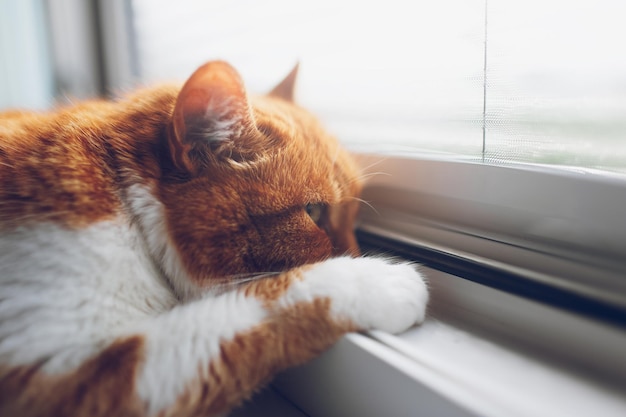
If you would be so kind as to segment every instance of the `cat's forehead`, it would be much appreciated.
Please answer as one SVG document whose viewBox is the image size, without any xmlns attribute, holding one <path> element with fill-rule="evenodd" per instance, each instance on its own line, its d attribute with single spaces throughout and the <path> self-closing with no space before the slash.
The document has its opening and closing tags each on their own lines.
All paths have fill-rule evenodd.
<svg viewBox="0 0 626 417">
<path fill-rule="evenodd" d="M 269 96 L 261 96 L 252 100 L 253 111 L 257 127 L 265 135 L 268 142 L 276 144 L 276 148 L 266 150 L 280 152 L 284 149 L 288 150 L 281 156 L 297 158 L 301 160 L 306 160 L 310 157 L 314 157 L 318 165 L 326 164 L 333 165 L 347 159 L 344 151 L 337 140 L 324 129 L 318 119 L 309 112 L 292 103 Z M 351 165 L 345 167 L 352 169 Z M 344 165 L 352 162 L 348 161 Z"/>
<path fill-rule="evenodd" d="M 293 136 L 306 134 L 316 123 L 312 116 L 306 112 L 298 108 L 293 104 L 277 98 L 262 96 L 251 100 L 253 114 L 257 128 L 262 132 L 269 135 L 276 136 L 276 139 L 288 139 Z"/>
<path fill-rule="evenodd" d="M 266 196 L 283 206 L 303 205 L 314 202 L 324 202 L 330 204 L 339 203 L 350 191 L 345 175 L 329 161 L 320 161 L 315 155 L 297 152 L 291 147 L 285 147 L 274 152 L 268 153 L 256 162 L 245 167 L 237 169 L 233 179 L 240 183 L 241 189 L 246 189 L 251 198 L 261 198 Z"/>
</svg>

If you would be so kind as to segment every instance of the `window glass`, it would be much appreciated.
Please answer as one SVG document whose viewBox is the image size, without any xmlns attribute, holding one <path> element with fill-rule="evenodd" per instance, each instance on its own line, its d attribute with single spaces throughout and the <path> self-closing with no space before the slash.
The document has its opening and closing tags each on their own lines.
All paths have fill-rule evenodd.
<svg viewBox="0 0 626 417">
<path fill-rule="evenodd" d="M 443 0 L 435 2 L 410 2 L 395 0 L 371 2 L 325 0 L 297 2 L 287 0 L 249 1 L 178 1 L 132 0 L 141 75 L 145 81 L 185 78 L 197 65 L 208 59 L 223 58 L 239 68 L 252 91 L 264 92 L 298 61 L 302 62 L 298 100 L 319 115 L 329 128 L 351 147 L 362 150 L 429 151 L 461 154 L 477 160 L 548 163 L 626 171 L 626 54 L 622 53 L 626 30 L 626 3 L 620 0 Z"/>
<path fill-rule="evenodd" d="M 626 2 L 619 0 L 488 0 L 487 45 L 486 154 L 488 158 L 603 168 L 626 171 L 626 55 L 624 47 L 626 40 Z"/>
</svg>

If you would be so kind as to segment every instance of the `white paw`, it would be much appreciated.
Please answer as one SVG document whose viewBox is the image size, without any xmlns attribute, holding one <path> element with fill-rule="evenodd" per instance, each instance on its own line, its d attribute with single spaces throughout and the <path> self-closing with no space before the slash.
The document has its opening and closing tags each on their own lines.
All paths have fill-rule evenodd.
<svg viewBox="0 0 626 417">
<path fill-rule="evenodd" d="M 297 299 L 310 298 L 318 296 L 329 297 L 331 301 L 331 311 L 339 319 L 349 319 L 360 329 L 378 329 L 393 333 L 401 332 L 413 325 L 423 321 L 428 300 L 428 290 L 422 277 L 412 265 L 381 258 L 335 258 L 318 264 L 305 273 L 304 279 L 290 290 L 292 302 Z"/>
</svg>

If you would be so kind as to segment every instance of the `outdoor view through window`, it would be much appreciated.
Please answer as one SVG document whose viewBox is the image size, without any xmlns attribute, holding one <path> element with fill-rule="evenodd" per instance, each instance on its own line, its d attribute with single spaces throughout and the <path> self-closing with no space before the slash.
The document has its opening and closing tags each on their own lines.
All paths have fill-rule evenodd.
<svg viewBox="0 0 626 417">
<path fill-rule="evenodd" d="M 545 163 L 626 172 L 626 56 L 624 50 L 626 3 L 621 0 L 443 0 L 435 2 L 408 2 L 397 0 L 369 2 L 322 0 L 303 3 L 283 0 L 236 2 L 182 0 L 178 2 L 132 0 L 140 77 L 145 81 L 186 77 L 201 61 L 213 58 L 227 59 L 240 69 L 252 90 L 263 92 L 299 61 L 302 65 L 298 98 L 301 103 L 315 111 L 340 138 L 355 149 L 402 152 L 426 151 L 465 156 L 476 160 Z"/>
</svg>

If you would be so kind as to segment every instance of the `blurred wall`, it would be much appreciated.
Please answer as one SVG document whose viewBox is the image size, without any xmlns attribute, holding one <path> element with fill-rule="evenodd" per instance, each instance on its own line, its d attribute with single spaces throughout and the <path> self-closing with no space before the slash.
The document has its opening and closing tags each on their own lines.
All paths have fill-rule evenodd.
<svg viewBox="0 0 626 417">
<path fill-rule="evenodd" d="M 0 109 L 13 108 L 29 108 L 40 109 L 48 107 L 53 102 L 54 86 L 50 56 L 50 49 L 43 2 L 36 0 L 0 0 Z"/>
</svg>

